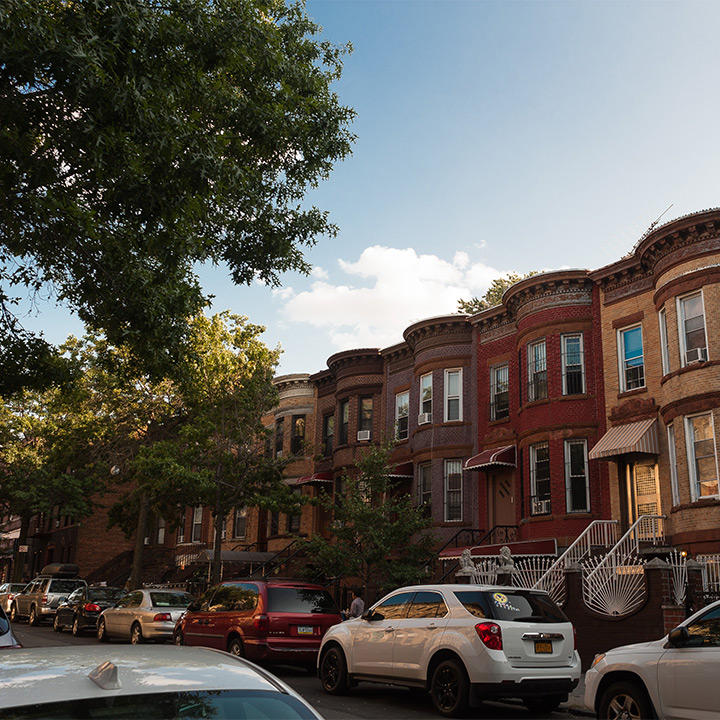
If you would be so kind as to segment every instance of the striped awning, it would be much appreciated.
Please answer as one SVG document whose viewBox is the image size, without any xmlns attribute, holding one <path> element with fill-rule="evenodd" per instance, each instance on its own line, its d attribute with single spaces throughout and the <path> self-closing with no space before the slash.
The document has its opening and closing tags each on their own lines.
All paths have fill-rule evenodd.
<svg viewBox="0 0 720 720">
<path fill-rule="evenodd" d="M 588 454 L 589 459 L 597 459 L 608 458 L 629 453 L 659 454 L 657 423 L 655 418 L 648 419 L 616 426 L 609 429 Z"/>
<path fill-rule="evenodd" d="M 516 449 L 514 444 L 497 448 L 486 450 L 467 460 L 464 465 L 464 470 L 482 470 L 496 466 L 512 467 L 516 467 Z"/>
<path fill-rule="evenodd" d="M 407 479 L 411 479 L 414 477 L 413 472 L 413 464 L 410 462 L 406 463 L 402 463 L 395 466 L 388 474 L 389 477 L 394 478 Z"/>
<path fill-rule="evenodd" d="M 332 482 L 332 474 L 328 472 L 318 472 L 311 475 L 298 478 L 294 484 L 297 485 L 302 485 L 314 482 Z"/>
</svg>

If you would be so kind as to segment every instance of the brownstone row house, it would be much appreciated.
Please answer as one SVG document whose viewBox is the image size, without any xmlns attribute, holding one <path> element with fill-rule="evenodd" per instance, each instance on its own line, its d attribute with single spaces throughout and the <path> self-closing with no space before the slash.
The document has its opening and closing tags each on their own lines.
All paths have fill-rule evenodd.
<svg viewBox="0 0 720 720">
<path fill-rule="evenodd" d="M 387 348 L 366 348 L 335 353 L 319 373 L 278 376 L 279 404 L 263 421 L 270 430 L 270 453 L 292 458 L 285 471 L 286 482 L 304 496 L 342 493 L 345 474 L 353 472 L 363 447 L 388 438 L 394 441 L 391 472 L 427 511 L 443 552 L 510 543 L 515 552 L 553 553 L 566 547 L 595 520 L 614 519 L 623 531 L 644 515 L 663 516 L 664 543 L 694 553 L 720 553 L 720 503 L 717 436 L 720 425 L 720 209 L 695 213 L 651 229 L 627 256 L 599 270 L 561 270 L 533 276 L 508 288 L 500 305 L 471 316 L 453 315 L 425 319 L 406 328 L 401 342 Z M 297 517 L 238 507 L 226 520 L 223 547 L 229 562 L 235 553 L 257 553 L 256 564 L 283 550 L 299 537 L 331 532 L 330 514 L 317 504 L 307 504 Z M 168 555 L 169 570 L 202 566 L 211 547 L 212 518 L 209 508 L 188 508 L 183 526 L 171 537 L 159 519 L 146 544 Z M 79 561 L 90 519 L 69 531 L 64 558 Z M 93 542 L 104 547 L 106 559 L 128 546 L 94 529 Z M 40 559 L 49 546 L 38 529 L 33 540 Z M 96 561 L 81 560 L 84 574 L 97 570 Z"/>
</svg>

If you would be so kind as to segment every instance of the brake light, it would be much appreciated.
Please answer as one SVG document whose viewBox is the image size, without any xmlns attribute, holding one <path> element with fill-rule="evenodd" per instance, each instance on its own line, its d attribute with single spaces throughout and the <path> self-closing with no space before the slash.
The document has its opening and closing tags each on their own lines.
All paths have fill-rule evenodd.
<svg viewBox="0 0 720 720">
<path fill-rule="evenodd" d="M 166 613 L 159 613 L 154 616 L 153 621 L 154 622 L 167 622 L 172 620 L 171 615 L 172 614 Z"/>
<path fill-rule="evenodd" d="M 84 605 L 83 609 L 87 612 L 99 612 L 101 609 L 99 605 L 92 603 L 88 603 Z"/>
<path fill-rule="evenodd" d="M 269 628 L 269 617 L 265 614 L 261 614 L 253 617 L 253 626 L 258 630 L 263 631 L 267 631 Z"/>
<path fill-rule="evenodd" d="M 489 622 L 484 622 L 475 625 L 475 630 L 485 646 L 494 650 L 503 650 L 502 633 L 500 626 L 495 623 Z"/>
<path fill-rule="evenodd" d="M 41 597 L 41 604 L 46 605 L 48 602 L 48 598 L 47 594 L 46 594 Z"/>
</svg>

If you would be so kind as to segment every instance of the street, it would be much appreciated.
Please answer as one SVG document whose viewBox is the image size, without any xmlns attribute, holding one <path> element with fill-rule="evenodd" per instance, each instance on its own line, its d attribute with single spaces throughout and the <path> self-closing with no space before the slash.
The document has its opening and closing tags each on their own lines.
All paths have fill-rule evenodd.
<svg viewBox="0 0 720 720">
<path fill-rule="evenodd" d="M 358 718 L 388 718 L 394 720 L 414 720 L 437 719 L 426 694 L 417 690 L 376 684 L 362 684 L 345 696 L 332 696 L 323 692 L 317 679 L 302 669 L 283 666 L 274 666 L 268 669 L 292 687 L 317 709 L 328 720 L 348 720 Z M 93 645 L 98 642 L 92 634 L 85 634 L 76 639 L 68 630 L 61 633 L 54 632 L 49 624 L 31 628 L 24 623 L 15 623 L 12 630 L 25 648 L 67 645 Z M 526 718 L 530 717 L 523 705 L 495 702 L 484 704 L 470 712 L 470 718 Z M 561 710 L 549 716 L 555 718 L 569 718 L 582 716 L 573 710 Z M 108 649 L 110 654 L 112 645 Z"/>
</svg>

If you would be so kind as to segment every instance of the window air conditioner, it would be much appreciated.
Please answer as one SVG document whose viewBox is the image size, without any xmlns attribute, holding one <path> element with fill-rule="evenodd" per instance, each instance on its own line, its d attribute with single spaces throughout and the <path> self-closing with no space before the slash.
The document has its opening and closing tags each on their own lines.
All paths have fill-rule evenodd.
<svg viewBox="0 0 720 720">
<path fill-rule="evenodd" d="M 357 440 L 360 441 L 369 441 L 371 436 L 371 431 L 369 430 L 361 430 L 357 432 Z"/>
<path fill-rule="evenodd" d="M 430 413 L 420 413 L 418 417 L 418 423 L 419 425 L 431 423 L 432 421 L 432 414 Z"/>
<path fill-rule="evenodd" d="M 694 348 L 686 351 L 686 363 L 688 364 L 696 362 L 707 361 L 707 349 L 703 347 L 698 348 Z"/>
</svg>

